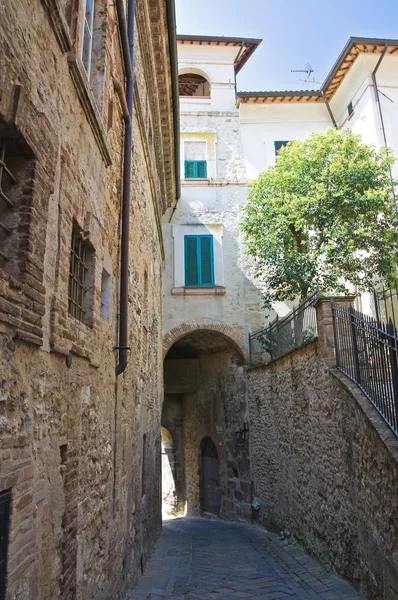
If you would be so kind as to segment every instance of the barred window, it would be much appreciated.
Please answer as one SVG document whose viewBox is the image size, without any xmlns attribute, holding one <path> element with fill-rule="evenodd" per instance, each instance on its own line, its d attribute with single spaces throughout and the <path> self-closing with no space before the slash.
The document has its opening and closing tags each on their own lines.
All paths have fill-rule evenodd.
<svg viewBox="0 0 398 600">
<path fill-rule="evenodd" d="M 87 325 L 92 326 L 92 311 L 94 280 L 94 249 L 88 240 L 84 239 L 84 233 L 76 222 L 74 222 L 72 233 L 70 260 L 68 302 L 68 311 L 74 317 Z"/>
<path fill-rule="evenodd" d="M 21 268 L 25 264 L 28 248 L 28 238 L 30 226 L 30 208 L 34 184 L 35 164 L 34 156 L 22 135 L 13 128 L 7 127 L 0 121 L 0 268 L 4 270 L 11 275 L 18 278 Z"/>
</svg>

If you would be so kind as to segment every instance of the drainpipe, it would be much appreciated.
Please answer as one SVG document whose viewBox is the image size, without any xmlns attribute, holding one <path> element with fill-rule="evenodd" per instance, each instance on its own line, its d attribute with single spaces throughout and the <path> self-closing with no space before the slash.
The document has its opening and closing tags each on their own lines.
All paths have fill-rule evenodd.
<svg viewBox="0 0 398 600">
<path fill-rule="evenodd" d="M 119 351 L 119 361 L 116 367 L 116 376 L 124 372 L 127 366 L 128 336 L 128 288 L 129 254 L 130 214 L 131 164 L 132 150 L 132 128 L 133 106 L 134 74 L 133 68 L 134 62 L 134 0 L 128 0 L 128 17 L 126 22 L 123 0 L 116 0 L 116 4 L 122 45 L 124 63 L 127 80 L 126 107 L 129 117 L 125 119 L 123 173 L 122 216 L 121 250 L 120 286 L 119 325 L 119 336 L 118 345 L 115 349 Z"/>
<path fill-rule="evenodd" d="M 372 80 L 374 88 L 375 98 L 376 103 L 379 115 L 384 145 L 387 146 L 387 143 L 384 123 L 379 94 L 377 85 L 376 74 L 383 59 L 388 49 L 388 43 L 386 43 L 379 59 L 372 73 Z"/>
<path fill-rule="evenodd" d="M 338 129 L 337 123 L 336 122 L 334 116 L 327 98 L 323 90 L 320 91 L 322 92 L 320 92 L 325 104 L 330 117 L 333 124 L 336 129 Z"/>
<path fill-rule="evenodd" d="M 387 142 L 384 122 L 382 110 L 379 93 L 377 85 L 376 74 L 383 59 L 389 47 L 388 43 L 386 43 L 379 59 L 372 73 L 372 81 L 374 89 L 375 99 L 378 111 L 382 133 L 383 138 L 384 146 L 387 147 Z M 391 187 L 394 200 L 396 198 L 395 193 L 393 177 L 391 168 L 389 168 L 390 177 L 391 183 Z"/>
<path fill-rule="evenodd" d="M 177 203 L 181 196 L 180 163 L 180 133 L 179 110 L 179 97 L 178 74 L 178 62 L 177 53 L 176 30 L 175 0 L 166 0 L 167 19 L 170 57 L 170 65 L 172 84 L 172 97 L 173 111 L 174 133 L 175 174 L 176 184 L 176 195 L 175 202 Z"/>
</svg>

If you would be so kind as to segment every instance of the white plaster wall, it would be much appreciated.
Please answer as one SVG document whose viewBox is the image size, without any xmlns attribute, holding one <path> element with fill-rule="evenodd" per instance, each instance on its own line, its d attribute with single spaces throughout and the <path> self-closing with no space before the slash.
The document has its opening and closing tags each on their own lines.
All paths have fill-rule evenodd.
<svg viewBox="0 0 398 600">
<path fill-rule="evenodd" d="M 339 127 L 352 129 L 356 133 L 360 134 L 364 142 L 379 148 L 383 145 L 383 140 L 380 120 L 375 100 L 374 89 L 371 75 L 381 54 L 362 54 L 357 59 L 346 76 L 343 82 L 332 99 L 330 104 Z M 398 158 L 398 55 L 386 55 L 383 60 L 377 72 L 377 81 L 388 146 L 393 149 Z M 351 102 L 353 103 L 354 112 L 352 116 L 348 117 L 347 105 Z M 396 162 L 393 171 L 394 177 L 398 177 L 398 162 Z"/>
<path fill-rule="evenodd" d="M 233 65 L 237 49 L 209 46 L 179 45 L 180 72 L 197 72 L 205 75 L 211 83 L 211 99 L 181 98 L 181 166 L 183 175 L 184 141 L 206 140 L 208 151 L 208 181 L 196 182 L 192 181 L 182 182 L 182 195 L 170 224 L 164 223 L 165 264 L 164 279 L 164 332 L 193 319 L 209 318 L 242 328 L 246 341 L 248 332 L 260 329 L 266 323 L 267 315 L 262 308 L 261 294 L 254 276 L 253 264 L 245 254 L 239 226 L 242 216 L 242 207 L 247 198 L 247 181 L 255 178 L 275 160 L 274 140 L 303 139 L 313 132 L 327 130 L 332 124 L 324 103 L 242 103 L 238 111 L 235 105 Z M 380 125 L 370 76 L 379 56 L 365 55 L 359 57 L 331 101 L 331 107 L 340 128 L 349 127 L 361 136 L 366 143 L 381 145 Z M 217 230 L 216 285 L 225 285 L 226 295 L 208 296 L 172 296 L 172 289 L 183 285 L 183 257 L 181 253 L 181 240 L 188 226 L 204 232 Z M 398 153 L 398 57 L 386 56 L 377 75 L 379 89 L 389 96 L 393 102 L 381 95 L 388 144 Z M 288 304 L 281 303 L 275 308 L 281 316 L 289 310 Z M 347 105 L 353 101 L 354 113 L 348 120 Z M 398 176 L 397 162 L 393 173 Z"/>
<path fill-rule="evenodd" d="M 324 103 L 292 103 L 285 104 L 277 103 L 241 103 L 240 108 L 240 119 L 243 150 L 247 176 L 250 181 L 254 179 L 269 166 L 275 162 L 275 153 L 274 142 L 286 140 L 303 139 L 313 132 L 327 130 L 332 125 Z"/>
<path fill-rule="evenodd" d="M 236 111 L 235 98 L 235 88 L 234 61 L 241 47 L 227 46 L 213 46 L 193 44 L 178 44 L 179 73 L 197 73 L 205 77 L 211 83 L 211 99 L 192 97 L 180 97 L 180 113 L 188 112 L 207 111 Z"/>
<path fill-rule="evenodd" d="M 171 222 L 163 224 L 163 232 L 165 248 L 164 293 L 164 333 L 187 321 L 206 318 L 222 322 L 240 329 L 247 344 L 249 332 L 260 329 L 266 323 L 261 301 L 261 294 L 256 285 L 250 260 L 245 256 L 239 225 L 242 215 L 242 206 L 247 199 L 246 172 L 242 151 L 239 117 L 235 102 L 234 73 L 233 65 L 238 49 L 234 47 L 185 45 L 179 44 L 179 72 L 198 72 L 206 76 L 211 84 L 211 99 L 180 98 L 181 130 L 181 168 L 184 175 L 184 141 L 206 141 L 208 150 L 207 159 L 208 181 L 182 180 L 182 195 Z M 215 286 L 225 286 L 225 294 L 207 295 L 185 295 L 172 295 L 172 289 L 184 287 L 185 279 L 183 237 L 189 233 L 212 233 L 214 237 Z"/>
</svg>

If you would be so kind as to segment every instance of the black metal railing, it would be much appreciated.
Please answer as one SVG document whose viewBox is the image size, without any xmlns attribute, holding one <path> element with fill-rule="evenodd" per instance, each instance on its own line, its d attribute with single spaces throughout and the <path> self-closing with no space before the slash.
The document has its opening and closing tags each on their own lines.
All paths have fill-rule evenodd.
<svg viewBox="0 0 398 600">
<path fill-rule="evenodd" d="M 249 336 L 250 364 L 256 366 L 267 364 L 272 361 L 305 344 L 314 340 L 318 337 L 316 311 L 314 306 L 319 297 L 319 292 L 316 291 L 295 307 L 282 319 L 277 318 L 269 324 L 269 326 Z"/>
<path fill-rule="evenodd" d="M 377 321 L 387 323 L 390 318 L 397 329 L 398 321 L 398 288 L 392 288 L 386 289 L 384 288 L 380 290 L 374 290 L 373 298 L 375 307 L 375 316 L 376 316 Z"/>
<path fill-rule="evenodd" d="M 338 305 L 332 302 L 332 310 L 337 368 L 355 382 L 375 407 L 396 435 L 398 435 L 398 366 L 397 362 L 398 342 L 397 331 L 391 318 L 385 323 L 356 311 L 352 306 Z"/>
</svg>

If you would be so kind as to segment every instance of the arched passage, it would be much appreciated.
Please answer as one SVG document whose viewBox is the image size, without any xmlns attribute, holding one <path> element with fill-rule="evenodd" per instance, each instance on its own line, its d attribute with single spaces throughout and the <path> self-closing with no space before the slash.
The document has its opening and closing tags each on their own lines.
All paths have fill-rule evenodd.
<svg viewBox="0 0 398 600">
<path fill-rule="evenodd" d="M 164 339 L 164 401 L 162 413 L 162 425 L 172 433 L 174 441 L 179 444 L 178 459 L 182 467 L 182 478 L 183 487 L 181 496 L 185 498 L 187 514 L 196 515 L 203 511 L 212 512 L 226 518 L 251 519 L 251 481 L 248 438 L 237 434 L 248 421 L 245 389 L 246 385 L 245 357 L 239 342 L 239 331 L 224 324 L 208 320 L 202 320 L 185 324 L 169 332 Z"/>
</svg>

